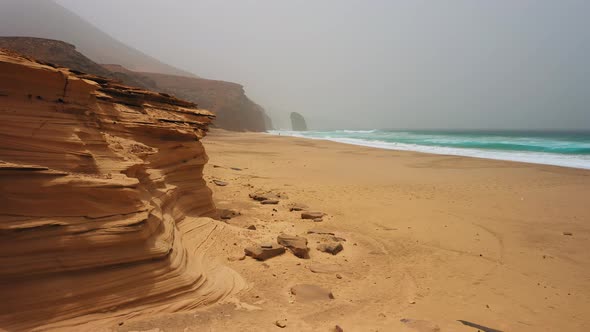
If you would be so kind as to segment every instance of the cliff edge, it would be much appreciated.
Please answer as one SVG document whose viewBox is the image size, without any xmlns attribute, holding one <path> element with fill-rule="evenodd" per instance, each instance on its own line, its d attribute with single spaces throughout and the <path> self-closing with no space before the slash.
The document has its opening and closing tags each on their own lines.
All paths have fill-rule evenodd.
<svg viewBox="0 0 590 332">
<path fill-rule="evenodd" d="M 0 215 L 0 295 L 0 330 L 61 329 L 103 319 L 116 319 L 160 312 L 174 312 L 217 301 L 243 288 L 245 282 L 234 271 L 209 261 L 206 251 L 213 241 L 220 240 L 222 226 L 207 217 L 216 213 L 210 191 L 202 177 L 203 168 L 208 159 L 201 141 L 214 117 L 212 113 L 193 104 L 167 95 L 121 85 L 106 79 L 44 64 L 6 50 L 0 50 Z"/>
</svg>

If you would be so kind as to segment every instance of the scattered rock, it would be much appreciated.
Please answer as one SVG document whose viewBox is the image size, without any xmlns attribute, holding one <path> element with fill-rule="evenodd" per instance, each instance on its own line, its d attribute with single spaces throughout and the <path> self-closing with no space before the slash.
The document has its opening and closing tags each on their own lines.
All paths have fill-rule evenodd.
<svg viewBox="0 0 590 332">
<path fill-rule="evenodd" d="M 219 209 L 218 212 L 219 218 L 223 220 L 228 220 L 241 215 L 241 213 L 233 210 L 225 209 Z"/>
<path fill-rule="evenodd" d="M 338 279 L 342 279 L 342 276 L 340 274 L 336 274 L 336 278 Z"/>
<path fill-rule="evenodd" d="M 301 301 L 305 301 L 326 300 L 335 299 L 331 291 L 323 288 L 316 285 L 306 284 L 299 284 L 291 288 L 291 293 L 296 296 L 297 300 Z"/>
<path fill-rule="evenodd" d="M 222 166 L 217 165 L 213 165 L 214 168 L 221 168 Z"/>
<path fill-rule="evenodd" d="M 304 204 L 300 204 L 296 203 L 290 206 L 290 211 L 303 211 L 308 208 L 308 206 Z"/>
<path fill-rule="evenodd" d="M 306 259 L 309 258 L 309 249 L 307 245 L 308 242 L 306 238 L 303 237 L 284 234 L 280 234 L 277 238 L 277 242 L 281 245 L 286 247 L 297 257 Z"/>
<path fill-rule="evenodd" d="M 309 270 L 314 273 L 325 273 L 329 274 L 339 272 L 343 270 L 342 266 L 338 264 L 331 264 L 317 263 L 313 263 L 308 266 Z"/>
<path fill-rule="evenodd" d="M 279 198 L 278 196 L 272 193 L 254 192 L 256 193 L 253 193 L 249 194 L 249 197 L 257 201 L 262 201 L 271 200 L 275 199 L 275 200 Z"/>
<path fill-rule="evenodd" d="M 261 201 L 261 204 L 266 205 L 274 205 L 279 203 L 279 201 L 275 199 L 269 199 Z"/>
<path fill-rule="evenodd" d="M 234 167 L 229 168 L 232 170 L 238 171 L 242 171 L 242 169 L 240 168 Z"/>
<path fill-rule="evenodd" d="M 341 243 L 337 242 L 329 242 L 331 243 L 326 243 L 320 244 L 317 246 L 317 250 L 335 255 L 339 253 L 339 252 L 343 250 L 343 247 Z"/>
<path fill-rule="evenodd" d="M 334 236 L 336 234 L 333 232 L 324 230 L 316 229 L 311 229 L 307 231 L 307 234 L 311 234 L 326 235 L 330 235 Z"/>
<path fill-rule="evenodd" d="M 496 329 L 487 327 L 482 325 L 467 321 L 463 320 L 457 320 L 461 323 L 466 326 L 472 327 L 482 331 L 485 332 L 503 332 L 500 330 Z"/>
<path fill-rule="evenodd" d="M 241 256 L 236 256 L 228 257 L 228 261 L 240 261 L 245 259 L 245 255 L 239 255 Z"/>
<path fill-rule="evenodd" d="M 252 225 L 247 226 L 246 228 L 250 230 L 256 230 L 257 229 L 255 225 L 252 224 Z"/>
<path fill-rule="evenodd" d="M 244 249 L 246 255 L 260 261 L 263 261 L 282 254 L 286 251 L 284 247 L 277 244 L 272 244 L 269 248 L 268 246 L 262 247 L 261 245 L 248 247 Z"/>
<path fill-rule="evenodd" d="M 280 328 L 285 328 L 287 325 L 287 320 L 285 319 L 281 320 L 277 320 L 274 324 Z"/>
<path fill-rule="evenodd" d="M 228 184 L 229 183 L 219 180 L 213 180 L 213 183 L 217 185 L 218 186 L 227 186 Z"/>
<path fill-rule="evenodd" d="M 342 328 L 338 325 L 336 325 L 333 330 L 335 332 L 342 332 L 344 331 L 343 328 Z"/>
<path fill-rule="evenodd" d="M 321 219 L 324 215 L 325 217 L 325 213 L 319 212 L 302 212 L 301 214 L 301 218 L 304 219 L 316 219 L 320 218 Z"/>
<path fill-rule="evenodd" d="M 321 218 L 314 218 L 313 221 L 316 222 L 321 222 L 324 220 Z"/>
<path fill-rule="evenodd" d="M 260 245 L 262 249 L 263 248 L 272 248 L 273 246 L 273 244 L 271 243 L 264 243 Z"/>
<path fill-rule="evenodd" d="M 563 232 L 563 235 L 568 236 L 573 236 L 573 233 L 571 232 Z"/>
</svg>

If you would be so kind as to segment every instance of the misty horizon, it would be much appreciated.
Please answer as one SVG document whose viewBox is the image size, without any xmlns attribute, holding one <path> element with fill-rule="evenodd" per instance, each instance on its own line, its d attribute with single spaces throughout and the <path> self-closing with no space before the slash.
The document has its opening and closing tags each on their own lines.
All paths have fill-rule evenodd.
<svg viewBox="0 0 590 332">
<path fill-rule="evenodd" d="M 586 19 L 590 4 L 582 1 L 535 1 L 482 3 L 469 1 L 456 1 L 451 4 L 406 1 L 388 2 L 325 1 L 320 3 L 287 3 L 243 1 L 173 1 L 165 4 L 151 1 L 128 1 L 123 3 L 107 0 L 97 3 L 69 0 L 56 1 L 118 40 L 168 64 L 206 78 L 241 83 L 250 98 L 265 108 L 277 128 L 290 128 L 289 114 L 294 111 L 304 114 L 311 129 L 380 129 L 391 128 L 441 130 L 509 129 L 542 130 L 590 130 L 590 65 L 590 36 Z"/>
</svg>

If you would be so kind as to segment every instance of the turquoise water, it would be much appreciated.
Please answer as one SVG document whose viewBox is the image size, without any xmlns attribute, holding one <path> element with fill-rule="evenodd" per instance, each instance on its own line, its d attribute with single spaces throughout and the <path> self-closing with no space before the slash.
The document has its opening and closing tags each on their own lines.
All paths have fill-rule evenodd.
<svg viewBox="0 0 590 332">
<path fill-rule="evenodd" d="M 590 169 L 590 131 L 586 132 L 528 131 L 411 131 L 389 130 L 344 130 L 299 132 L 278 130 L 270 133 L 317 139 L 325 139 L 344 143 L 388 149 L 417 151 L 430 153 L 467 156 L 494 159 L 507 160 Z"/>
</svg>

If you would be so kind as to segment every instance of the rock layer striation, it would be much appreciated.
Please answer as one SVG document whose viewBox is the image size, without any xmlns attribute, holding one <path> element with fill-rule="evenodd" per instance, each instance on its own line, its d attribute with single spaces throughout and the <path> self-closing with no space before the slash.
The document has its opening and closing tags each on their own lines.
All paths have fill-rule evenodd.
<svg viewBox="0 0 590 332">
<path fill-rule="evenodd" d="M 0 50 L 0 267 L 0 330 L 61 329 L 115 316 L 122 317 L 161 311 L 178 311 L 214 302 L 242 288 L 245 283 L 235 272 L 209 261 L 205 252 L 209 242 L 219 230 L 217 224 L 207 217 L 215 215 L 215 208 L 202 174 L 207 157 L 200 141 L 214 117 L 211 112 L 196 108 L 195 104 L 163 94 L 124 86 L 105 79 L 43 64 L 5 50 Z"/>
</svg>

